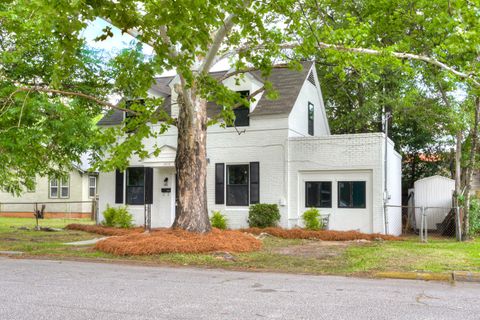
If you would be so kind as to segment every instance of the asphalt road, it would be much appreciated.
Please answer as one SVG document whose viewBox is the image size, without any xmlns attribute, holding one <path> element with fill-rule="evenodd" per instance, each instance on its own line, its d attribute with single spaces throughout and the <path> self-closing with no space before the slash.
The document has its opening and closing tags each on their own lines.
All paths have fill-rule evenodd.
<svg viewBox="0 0 480 320">
<path fill-rule="evenodd" d="M 236 272 L 183 268 L 147 267 L 94 263 L 7 259 L 0 257 L 0 320 L 33 319 L 69 319 L 112 319 L 116 320 L 131 319 L 325 319 L 436 319 L 480 319 L 480 285 L 465 283 L 450 284 L 444 283 L 398 280 L 377 280 L 324 276 L 319 276 Z"/>
</svg>

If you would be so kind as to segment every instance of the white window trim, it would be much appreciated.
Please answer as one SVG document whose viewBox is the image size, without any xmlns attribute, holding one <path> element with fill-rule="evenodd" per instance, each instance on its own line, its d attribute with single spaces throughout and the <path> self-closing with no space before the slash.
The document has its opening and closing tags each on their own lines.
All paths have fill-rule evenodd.
<svg viewBox="0 0 480 320">
<path fill-rule="evenodd" d="M 67 177 L 66 179 L 59 179 L 60 185 L 59 183 L 60 190 L 59 197 L 63 199 L 67 199 L 70 198 L 70 177 Z M 67 196 L 62 196 L 62 190 L 63 188 L 67 188 L 68 194 L 67 192 Z M 67 184 L 65 186 L 64 184 L 65 180 L 67 181 Z"/>
<path fill-rule="evenodd" d="M 97 177 L 92 175 L 91 174 L 88 178 L 88 192 L 89 198 L 95 198 L 97 194 Z M 92 187 L 90 183 L 91 180 L 89 179 L 94 179 L 94 186 Z M 94 195 L 92 196 L 91 197 L 90 190 L 93 189 L 94 189 Z"/>
<path fill-rule="evenodd" d="M 70 198 L 70 177 L 68 177 L 64 179 L 50 179 L 49 182 L 49 198 L 54 199 L 66 199 Z M 68 192 L 67 196 L 62 196 L 62 188 L 66 188 Z M 55 196 L 52 195 L 52 191 L 53 187 L 57 189 L 57 195 Z M 56 186 L 52 186 L 52 182 L 56 181 Z M 66 180 L 66 185 L 65 183 Z"/>
<path fill-rule="evenodd" d="M 58 179 L 49 179 L 49 198 L 58 198 L 59 194 L 59 188 Z M 55 196 L 52 195 L 52 189 L 55 188 L 57 189 L 57 195 Z M 52 185 L 52 181 L 53 182 L 55 181 L 57 185 L 55 186 Z"/>
</svg>

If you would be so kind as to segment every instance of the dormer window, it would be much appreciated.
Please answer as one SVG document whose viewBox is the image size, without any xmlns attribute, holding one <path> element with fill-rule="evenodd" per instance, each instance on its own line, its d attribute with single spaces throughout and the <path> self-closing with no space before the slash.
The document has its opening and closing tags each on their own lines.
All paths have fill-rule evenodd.
<svg viewBox="0 0 480 320">
<path fill-rule="evenodd" d="M 236 127 L 240 127 L 249 126 L 249 114 L 250 110 L 248 106 L 241 106 L 234 109 L 235 118 L 234 125 Z M 250 91 L 238 91 L 242 98 L 246 98 L 250 95 Z M 229 127 L 234 127 L 231 125 L 226 125 Z"/>
<path fill-rule="evenodd" d="M 145 100 L 143 99 L 139 99 L 135 100 L 130 100 L 126 101 L 126 108 L 129 110 L 134 102 L 138 104 L 145 105 Z M 125 118 L 125 122 L 126 126 L 129 126 L 129 122 L 130 120 L 135 118 L 136 116 L 136 114 L 132 112 L 128 112 L 126 111 L 124 112 Z M 127 131 L 127 133 L 131 133 L 135 131 L 134 129 L 130 128 Z"/>
</svg>

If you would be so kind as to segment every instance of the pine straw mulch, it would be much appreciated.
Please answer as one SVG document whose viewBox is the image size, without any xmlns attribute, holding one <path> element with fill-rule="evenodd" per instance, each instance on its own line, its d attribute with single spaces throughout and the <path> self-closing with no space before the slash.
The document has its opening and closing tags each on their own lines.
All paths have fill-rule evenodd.
<svg viewBox="0 0 480 320">
<path fill-rule="evenodd" d="M 95 245 L 95 249 L 108 253 L 125 256 L 128 255 L 150 255 L 166 253 L 202 253 L 222 251 L 233 252 L 246 252 L 255 251 L 261 249 L 262 242 L 252 236 L 239 231 L 225 230 L 219 230 L 214 228 L 211 232 L 205 234 L 193 233 L 178 229 L 157 229 L 149 233 L 132 234 L 116 237 L 112 237 L 99 242 Z"/>
<path fill-rule="evenodd" d="M 267 228 L 253 228 L 241 229 L 240 231 L 256 235 L 260 235 L 262 232 L 276 237 L 288 239 L 311 239 L 329 241 L 341 241 L 364 240 L 372 241 L 382 239 L 380 240 L 398 241 L 403 239 L 395 236 L 379 234 L 367 234 L 356 231 L 344 231 L 322 230 L 308 230 L 296 228 L 294 229 L 286 229 L 275 227 L 271 227 Z"/>
<path fill-rule="evenodd" d="M 131 229 L 119 228 L 109 227 L 98 225 L 73 224 L 72 224 L 70 224 L 65 227 L 65 229 L 82 231 L 108 236 L 122 236 L 132 234 L 136 234 L 141 233 L 145 230 L 142 228 L 129 228 Z"/>
</svg>

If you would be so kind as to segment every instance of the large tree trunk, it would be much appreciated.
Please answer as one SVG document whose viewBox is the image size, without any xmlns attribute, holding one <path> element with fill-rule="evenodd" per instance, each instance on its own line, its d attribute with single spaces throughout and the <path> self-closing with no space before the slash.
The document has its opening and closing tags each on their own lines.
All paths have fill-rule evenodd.
<svg viewBox="0 0 480 320">
<path fill-rule="evenodd" d="M 177 121 L 178 135 L 177 150 L 175 164 L 176 164 L 178 201 L 176 215 L 173 227 L 182 229 L 193 232 L 198 232 L 203 233 L 211 231 L 211 226 L 208 215 L 207 203 L 206 182 L 207 158 L 206 160 L 207 115 L 206 110 L 208 101 L 196 95 L 195 88 L 183 89 L 179 87 L 176 91 L 178 94 L 179 115 Z"/>
<path fill-rule="evenodd" d="M 471 149 L 469 155 L 468 164 L 466 169 L 465 180 L 465 186 L 464 209 L 464 219 L 463 223 L 464 231 L 465 238 L 468 238 L 470 226 L 469 222 L 470 194 L 473 172 L 475 168 L 476 153 L 478 136 L 478 131 L 480 112 L 480 99 L 477 97 L 475 101 L 475 113 L 474 124 L 473 129 L 471 135 Z"/>
</svg>

